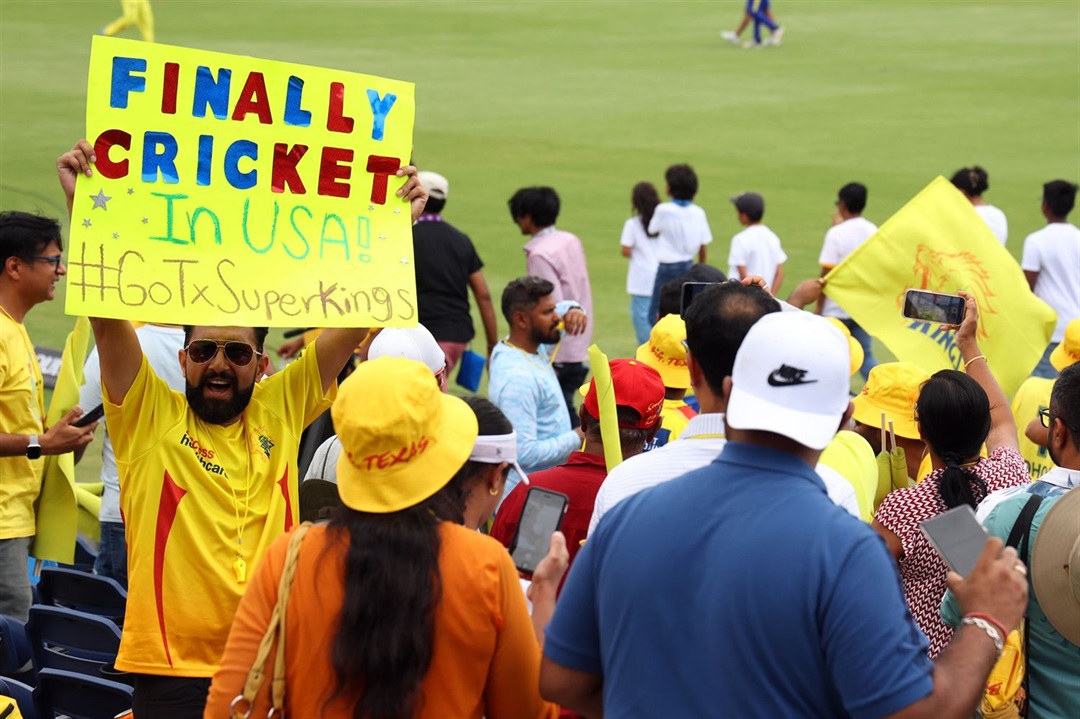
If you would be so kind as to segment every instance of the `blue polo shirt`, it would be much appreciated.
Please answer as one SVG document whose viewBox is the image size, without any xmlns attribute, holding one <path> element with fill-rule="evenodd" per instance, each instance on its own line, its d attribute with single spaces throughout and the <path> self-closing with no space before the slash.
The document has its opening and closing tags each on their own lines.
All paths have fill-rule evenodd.
<svg viewBox="0 0 1080 719">
<path fill-rule="evenodd" d="M 872 529 L 830 501 L 821 480 L 807 464 L 787 453 L 731 441 L 711 465 L 635 495 L 612 508 L 576 558 L 545 637 L 544 655 L 564 667 L 603 675 L 605 717 L 805 717 L 870 719 L 889 715 L 932 693 L 933 683 L 926 641 L 909 615 L 895 563 L 881 539 Z"/>
</svg>

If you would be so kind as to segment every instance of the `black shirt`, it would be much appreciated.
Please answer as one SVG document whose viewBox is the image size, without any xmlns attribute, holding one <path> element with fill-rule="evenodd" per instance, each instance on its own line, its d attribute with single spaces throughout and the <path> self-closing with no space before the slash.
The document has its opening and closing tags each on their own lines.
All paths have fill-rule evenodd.
<svg viewBox="0 0 1080 719">
<path fill-rule="evenodd" d="M 414 261 L 416 272 L 419 322 L 430 331 L 437 341 L 468 343 L 475 334 L 468 301 L 469 276 L 482 268 L 483 264 L 469 238 L 451 225 L 442 221 L 421 221 L 413 226 Z"/>
</svg>

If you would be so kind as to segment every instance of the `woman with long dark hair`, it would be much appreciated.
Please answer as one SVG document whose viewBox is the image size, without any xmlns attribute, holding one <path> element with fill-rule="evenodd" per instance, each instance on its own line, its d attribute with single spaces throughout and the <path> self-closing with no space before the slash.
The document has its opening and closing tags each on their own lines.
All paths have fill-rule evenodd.
<svg viewBox="0 0 1080 719">
<path fill-rule="evenodd" d="M 965 167 L 956 171 L 951 179 L 951 183 L 964 194 L 971 203 L 976 211 L 1003 245 L 1005 245 L 1008 237 L 1008 224 L 1006 216 L 1002 210 L 986 202 L 981 195 L 989 189 L 988 174 L 982 167 L 976 165 L 972 167 Z"/>
<path fill-rule="evenodd" d="M 462 486 L 453 478 L 472 453 L 478 433 L 477 415 L 460 399 L 439 392 L 425 366 L 405 359 L 383 358 L 362 364 L 341 386 L 331 412 L 343 447 L 336 474 L 342 503 L 328 523 L 312 525 L 302 539 L 285 608 L 285 712 L 286 716 L 367 719 L 551 717 L 558 709 L 542 701 L 538 693 L 539 649 L 512 560 L 498 542 L 464 526 Z M 239 697 L 278 601 L 278 586 L 286 566 L 289 533 L 269 548 L 237 611 L 220 669 L 213 679 L 205 717 L 230 717 L 230 704 Z M 267 716 L 269 680 L 250 706 L 254 716 Z M 244 699 L 238 699 L 237 716 L 250 709 Z M 272 650 L 266 672 L 274 672 Z"/>
<path fill-rule="evenodd" d="M 627 292 L 631 295 L 630 313 L 638 344 L 645 344 L 648 340 L 652 324 L 648 315 L 658 264 L 656 257 L 656 234 L 649 233 L 648 228 L 660 200 L 658 192 L 654 185 L 648 182 L 639 182 L 633 188 L 631 198 L 633 216 L 626 220 L 620 240 L 622 255 L 630 259 L 627 277 Z"/>
<path fill-rule="evenodd" d="M 1007 400 L 977 345 L 978 312 L 974 296 L 960 291 L 966 302 L 966 312 L 955 339 L 967 371 L 940 370 L 922 385 L 915 408 L 915 421 L 932 461 L 933 471 L 917 486 L 897 490 L 887 495 L 875 515 L 874 528 L 882 535 L 899 564 L 907 602 L 915 620 L 930 641 L 929 656 L 933 659 L 949 642 L 953 630 L 941 620 L 940 605 L 946 589 L 947 567 L 920 529 L 921 523 L 956 506 L 967 505 L 974 508 L 991 492 L 1028 482 L 1027 466 L 1019 452 L 1016 426 Z M 979 456 L 984 442 L 989 456 Z"/>
</svg>

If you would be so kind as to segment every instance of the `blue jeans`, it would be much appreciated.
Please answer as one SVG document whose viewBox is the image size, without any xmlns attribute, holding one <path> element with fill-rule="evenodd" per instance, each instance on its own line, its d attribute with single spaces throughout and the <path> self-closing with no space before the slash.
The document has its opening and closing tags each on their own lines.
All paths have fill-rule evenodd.
<svg viewBox="0 0 1080 719">
<path fill-rule="evenodd" d="M 849 330 L 852 336 L 860 345 L 863 349 L 864 353 L 864 360 L 860 368 L 860 372 L 864 380 L 868 379 L 868 375 L 873 367 L 877 366 L 878 362 L 872 353 L 872 338 L 864 329 L 853 320 L 849 318 L 841 321 Z"/>
<path fill-rule="evenodd" d="M 94 572 L 99 575 L 109 577 L 121 584 L 126 590 L 128 582 L 127 571 L 127 551 L 124 524 L 119 522 L 100 522 L 101 532 L 98 555 L 95 563 Z"/>
<path fill-rule="evenodd" d="M 693 260 L 683 262 L 671 263 L 662 263 L 658 265 L 648 316 L 650 325 L 655 323 L 658 318 L 661 289 L 663 285 L 688 273 L 693 265 Z"/>
<path fill-rule="evenodd" d="M 638 345 L 644 344 L 648 341 L 651 329 L 651 324 L 649 320 L 649 312 L 652 296 L 631 295 L 630 310 L 630 314 L 635 332 Z"/>
<path fill-rule="evenodd" d="M 1058 376 L 1058 371 L 1050 362 L 1050 355 L 1056 349 L 1060 343 L 1056 342 L 1052 342 L 1048 346 L 1039 362 L 1033 371 L 1032 376 L 1043 378 L 1048 378 L 1052 379 Z"/>
</svg>

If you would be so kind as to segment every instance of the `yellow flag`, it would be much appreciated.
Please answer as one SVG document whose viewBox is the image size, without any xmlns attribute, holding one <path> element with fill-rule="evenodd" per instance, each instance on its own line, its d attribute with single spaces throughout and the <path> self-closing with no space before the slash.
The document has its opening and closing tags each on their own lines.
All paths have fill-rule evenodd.
<svg viewBox="0 0 1080 719">
<path fill-rule="evenodd" d="M 943 331 L 938 324 L 906 319 L 901 314 L 906 289 L 913 288 L 948 293 L 964 290 L 975 296 L 980 310 L 979 344 L 1006 395 L 1011 395 L 1034 368 L 1049 342 L 1057 318 L 1054 310 L 1032 294 L 1021 269 L 958 190 L 942 177 L 938 177 L 880 227 L 879 231 L 826 275 L 825 292 L 871 334 L 881 340 L 900 361 L 912 362 L 931 372 L 946 368 L 963 369 L 963 360 L 955 342 L 955 332 Z"/>
<path fill-rule="evenodd" d="M 76 535 L 80 520 L 79 505 L 76 497 L 74 456 L 71 452 L 61 455 L 50 455 L 45 458 L 42 487 L 36 504 L 36 531 L 29 555 L 42 560 L 52 560 L 62 563 L 72 563 L 74 556 Z M 79 391 L 83 381 L 83 369 L 89 348 L 90 326 L 88 318 L 79 317 L 66 341 L 58 374 L 46 418 L 46 425 L 52 426 L 78 403 Z M 88 528 L 84 520 L 82 528 Z"/>
</svg>

